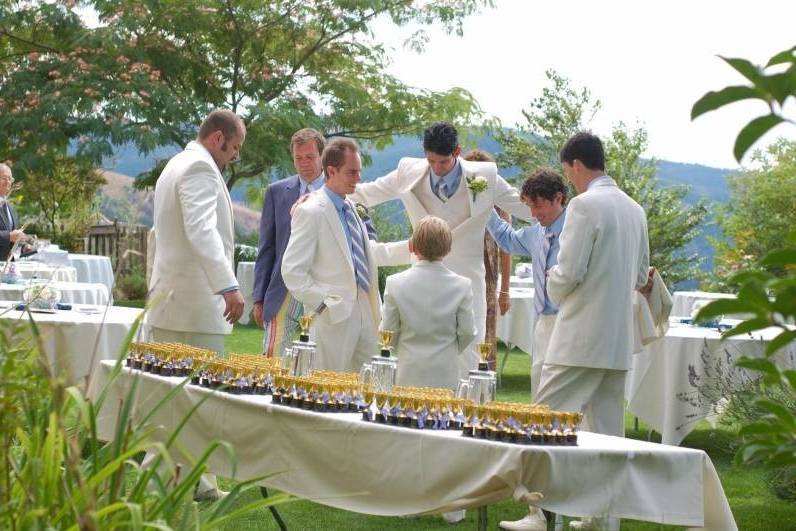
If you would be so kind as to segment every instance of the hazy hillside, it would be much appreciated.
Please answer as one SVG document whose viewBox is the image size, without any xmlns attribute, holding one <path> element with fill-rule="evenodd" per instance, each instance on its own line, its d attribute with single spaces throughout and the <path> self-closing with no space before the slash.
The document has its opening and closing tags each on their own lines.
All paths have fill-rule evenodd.
<svg viewBox="0 0 796 531">
<path fill-rule="evenodd" d="M 152 218 L 151 195 L 132 191 L 132 179 L 119 179 L 128 176 L 135 176 L 151 168 L 157 159 L 169 157 L 178 151 L 178 146 L 161 148 L 145 156 L 141 155 L 131 146 L 122 146 L 116 151 L 114 156 L 105 160 L 103 165 L 114 177 L 106 189 L 107 198 L 103 203 L 103 213 L 109 218 L 127 218 L 121 197 L 125 195 L 139 215 L 139 222 L 151 225 Z M 658 175 L 661 186 L 688 185 L 691 189 L 685 201 L 691 203 L 703 198 L 710 203 L 725 202 L 729 197 L 725 178 L 732 170 L 662 160 L 658 162 Z M 363 173 L 363 180 L 369 181 L 392 171 L 403 156 L 419 157 L 423 156 L 420 137 L 401 136 L 391 145 L 381 151 L 365 150 L 370 161 Z M 236 224 L 239 231 L 243 233 L 257 230 L 259 217 L 257 205 L 248 208 L 244 205 L 247 183 L 241 183 L 231 193 L 236 206 Z M 705 225 L 701 235 L 694 243 L 692 248 L 707 259 L 702 269 L 711 270 L 713 251 L 705 237 L 719 234 L 712 222 Z M 501 147 L 490 135 L 477 139 L 477 146 L 493 153 L 499 153 Z M 388 206 L 390 219 L 402 220 L 402 208 L 399 201 Z M 517 168 L 502 168 L 500 174 L 511 178 L 517 174 Z M 126 187 L 126 193 L 121 192 Z"/>
</svg>

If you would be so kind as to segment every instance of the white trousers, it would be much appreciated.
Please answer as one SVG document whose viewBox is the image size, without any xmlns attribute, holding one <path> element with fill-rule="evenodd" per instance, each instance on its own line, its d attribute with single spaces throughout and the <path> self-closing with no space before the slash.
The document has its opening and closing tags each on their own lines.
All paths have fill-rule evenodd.
<svg viewBox="0 0 796 531">
<path fill-rule="evenodd" d="M 202 348 L 216 352 L 220 354 L 224 354 L 224 340 L 225 336 L 222 334 L 210 334 L 194 332 L 185 332 L 166 329 L 155 327 L 151 327 L 153 340 L 156 342 L 175 342 L 190 345 L 198 348 Z M 216 476 L 212 474 L 203 474 L 200 479 L 197 489 L 198 494 L 216 490 L 217 486 Z M 148 451 L 142 463 L 142 466 L 149 466 L 156 456 L 156 455 Z M 191 468 L 185 465 L 181 467 L 180 477 L 184 478 L 191 473 Z M 165 469 L 161 468 L 161 475 Z"/>
<path fill-rule="evenodd" d="M 317 345 L 315 365 L 317 369 L 340 371 L 359 371 L 362 365 L 378 353 L 378 345 L 377 324 L 374 320 L 369 301 L 368 294 L 361 289 L 357 289 L 357 300 L 353 307 L 351 315 L 344 321 L 333 324 L 328 323 L 323 317 L 316 319 L 313 325 Z"/>
<path fill-rule="evenodd" d="M 537 402 L 537 397 L 540 385 L 542 370 L 551 336 L 556 319 L 556 314 L 548 315 L 540 314 L 536 316 L 534 334 L 531 371 L 530 375 L 531 383 L 531 402 Z"/>
<path fill-rule="evenodd" d="M 627 371 L 549 364 L 543 364 L 540 387 L 535 399 L 538 403 L 548 405 L 551 409 L 561 411 L 581 411 L 584 415 L 582 430 L 604 434 L 624 437 L 624 390 Z"/>
</svg>

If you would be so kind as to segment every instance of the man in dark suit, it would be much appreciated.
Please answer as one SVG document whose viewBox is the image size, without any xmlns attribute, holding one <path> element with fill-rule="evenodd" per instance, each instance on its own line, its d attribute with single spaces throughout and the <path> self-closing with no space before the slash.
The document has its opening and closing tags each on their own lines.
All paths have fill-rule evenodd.
<svg viewBox="0 0 796 531">
<path fill-rule="evenodd" d="M 11 249 L 16 241 L 25 238 L 25 234 L 19 227 L 19 221 L 15 210 L 8 200 L 14 180 L 11 169 L 7 164 L 0 163 L 0 260 L 4 261 L 8 259 Z"/>
<path fill-rule="evenodd" d="M 316 129 L 306 128 L 298 131 L 291 137 L 290 148 L 297 174 L 273 183 L 267 188 L 261 216 L 258 253 L 255 265 L 253 297 L 254 303 L 254 317 L 257 325 L 264 328 L 263 354 L 270 357 L 282 355 L 298 325 L 298 321 L 303 312 L 303 306 L 289 294 L 281 276 L 281 262 L 290 236 L 291 220 L 290 210 L 299 197 L 321 188 L 325 180 L 322 169 L 321 154 L 325 146 L 325 138 Z M 370 239 L 376 239 L 375 230 L 369 220 L 365 222 Z"/>
</svg>

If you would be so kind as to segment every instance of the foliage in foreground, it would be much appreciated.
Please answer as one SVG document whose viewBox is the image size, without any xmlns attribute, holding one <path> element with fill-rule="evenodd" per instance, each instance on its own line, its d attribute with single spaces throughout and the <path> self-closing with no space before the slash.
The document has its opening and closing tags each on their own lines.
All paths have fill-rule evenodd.
<svg viewBox="0 0 796 531">
<path fill-rule="evenodd" d="M 157 428 L 147 423 L 153 413 L 168 405 L 169 400 L 186 384 L 179 385 L 140 420 L 134 419 L 131 409 L 137 389 L 135 382 L 121 404 L 105 403 L 107 391 L 121 371 L 121 356 L 116 364 L 106 387 L 91 401 L 79 386 L 67 384 L 63 376 L 52 372 L 51 359 L 45 351 L 35 322 L 1 319 L 0 324 L 0 442 L 0 529 L 104 529 L 153 527 L 160 529 L 215 529 L 254 510 L 286 500 L 286 496 L 257 499 L 236 508 L 236 501 L 262 477 L 235 484 L 229 496 L 213 504 L 201 506 L 192 501 L 194 487 L 211 453 L 224 449 L 234 464 L 234 451 L 225 443 L 214 440 L 197 460 L 191 473 L 181 479 L 170 456 L 177 436 L 190 415 L 162 442 L 155 442 L 153 435 Z M 117 421 L 112 441 L 101 441 L 97 433 L 97 418 L 103 407 L 117 410 Z M 151 467 L 140 467 L 139 457 L 148 450 L 157 456 Z M 125 346 L 137 327 L 136 322 Z M 65 359 L 66 353 L 53 353 Z"/>
</svg>

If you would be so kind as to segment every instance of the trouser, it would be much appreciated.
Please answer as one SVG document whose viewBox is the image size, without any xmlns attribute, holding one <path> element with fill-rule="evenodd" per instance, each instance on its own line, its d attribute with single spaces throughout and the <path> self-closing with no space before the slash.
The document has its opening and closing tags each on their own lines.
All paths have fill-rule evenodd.
<svg viewBox="0 0 796 531">
<path fill-rule="evenodd" d="M 204 349 L 211 350 L 220 354 L 224 354 L 224 340 L 225 336 L 222 334 L 210 334 L 195 332 L 188 332 L 165 329 L 156 327 L 152 327 L 152 337 L 155 342 L 174 342 L 181 343 Z M 217 489 L 217 481 L 215 475 L 211 474 L 203 474 L 200 479 L 197 489 L 197 493 L 203 493 L 209 491 L 213 491 Z M 148 451 L 142 463 L 142 466 L 149 466 L 157 455 Z M 179 477 L 185 477 L 191 473 L 191 468 L 187 466 L 183 466 Z M 161 467 L 161 473 L 164 471 Z"/>
<path fill-rule="evenodd" d="M 477 345 L 484 341 L 485 335 L 486 313 L 474 315 L 474 322 L 476 330 L 476 337 L 470 345 L 462 352 L 458 358 L 459 362 L 459 375 L 460 379 L 467 379 L 469 376 L 469 371 L 477 368 L 480 360 L 480 355 L 478 352 Z"/>
<path fill-rule="evenodd" d="M 358 289 L 356 302 L 349 317 L 343 321 L 332 324 L 327 321 L 324 315 L 314 321 L 313 327 L 317 346 L 315 367 L 323 370 L 346 371 L 359 371 L 363 363 L 368 362 L 374 356 L 378 354 L 378 345 L 377 326 L 370 305 L 369 295 L 363 289 Z"/>
<path fill-rule="evenodd" d="M 536 402 L 540 385 L 542 370 L 551 336 L 556 319 L 556 314 L 540 314 L 536 316 L 534 334 L 532 357 L 532 362 L 530 375 L 531 385 L 531 401 Z"/>
<path fill-rule="evenodd" d="M 578 411 L 584 414 L 582 429 L 608 435 L 624 437 L 624 398 L 625 380 L 627 371 L 595 368 L 558 365 L 546 363 L 543 366 L 539 391 L 536 395 L 536 401 L 558 411 Z"/>
<path fill-rule="evenodd" d="M 277 313 L 271 320 L 264 322 L 263 350 L 263 354 L 268 357 L 282 357 L 286 348 L 291 342 L 292 336 L 299 327 L 299 319 L 303 313 L 303 305 L 289 294 L 287 294 Z"/>
</svg>

